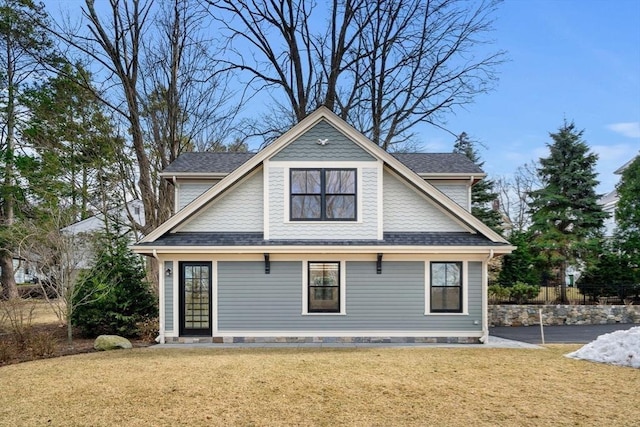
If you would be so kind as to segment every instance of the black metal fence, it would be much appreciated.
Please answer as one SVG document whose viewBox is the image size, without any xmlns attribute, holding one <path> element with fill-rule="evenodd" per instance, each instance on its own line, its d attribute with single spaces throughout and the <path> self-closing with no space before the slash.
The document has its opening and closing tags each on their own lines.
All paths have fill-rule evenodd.
<svg viewBox="0 0 640 427">
<path fill-rule="evenodd" d="M 541 286 L 537 295 L 527 299 L 522 303 L 527 304 L 562 304 L 585 305 L 618 305 L 627 304 L 640 305 L 640 284 L 633 285 L 625 284 L 614 285 L 610 284 L 603 285 L 599 284 L 582 284 L 579 286 L 567 286 L 565 289 L 565 294 L 563 299 L 561 286 Z M 490 286 L 488 304 L 516 304 L 516 300 L 509 295 L 508 291 L 505 291 L 508 287 L 492 292 L 495 287 Z"/>
</svg>

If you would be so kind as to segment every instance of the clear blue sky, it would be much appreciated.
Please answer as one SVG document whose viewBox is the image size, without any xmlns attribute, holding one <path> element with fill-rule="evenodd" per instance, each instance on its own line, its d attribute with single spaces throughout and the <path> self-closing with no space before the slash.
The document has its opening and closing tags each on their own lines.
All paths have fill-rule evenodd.
<svg viewBox="0 0 640 427">
<path fill-rule="evenodd" d="M 640 151 L 640 0 L 507 0 L 499 7 L 496 18 L 493 48 L 507 51 L 509 61 L 500 67 L 500 78 L 495 91 L 478 97 L 475 103 L 449 117 L 447 128 L 457 134 L 464 131 L 487 147 L 480 149 L 485 171 L 492 177 L 511 174 L 518 166 L 547 155 L 546 144 L 550 142 L 549 133 L 557 130 L 565 119 L 574 121 L 578 129 L 584 129 L 584 139 L 600 158 L 597 169 L 601 183 L 597 191 L 604 194 L 612 189 L 619 178 L 612 173 Z M 426 126 L 418 130 L 423 151 L 451 152 L 454 137 L 435 128 Z M 49 10 L 55 15 L 64 10 L 78 11 L 84 0 L 46 0 Z"/>
<path fill-rule="evenodd" d="M 603 194 L 613 188 L 618 179 L 613 172 L 640 151 L 640 0 L 507 0 L 500 7 L 497 16 L 494 46 L 508 52 L 509 62 L 500 67 L 500 80 L 495 91 L 477 98 L 476 103 L 449 119 L 448 128 L 457 133 L 464 131 L 487 147 L 479 151 L 485 163 L 484 169 L 490 176 L 509 175 L 520 165 L 549 154 L 545 144 L 550 142 L 549 132 L 555 132 L 563 123 L 564 118 L 574 121 L 578 129 L 584 129 L 583 138 L 599 157 L 597 169 L 601 183 L 597 190 Z M 451 135 L 432 129 L 425 129 L 422 135 L 428 151 L 450 151 L 453 142 Z"/>
</svg>

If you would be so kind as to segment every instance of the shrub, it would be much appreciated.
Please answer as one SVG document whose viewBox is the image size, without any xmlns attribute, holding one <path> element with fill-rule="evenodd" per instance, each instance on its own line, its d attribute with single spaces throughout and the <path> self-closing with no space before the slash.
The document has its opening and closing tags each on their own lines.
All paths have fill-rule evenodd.
<svg viewBox="0 0 640 427">
<path fill-rule="evenodd" d="M 145 320 L 141 321 L 136 324 L 137 331 L 137 335 L 142 341 L 153 343 L 158 336 L 159 332 L 159 322 L 158 318 L 150 318 Z"/>
<path fill-rule="evenodd" d="M 54 355 L 57 347 L 57 340 L 54 334 L 50 332 L 35 332 L 30 334 L 25 344 L 29 353 L 33 358 L 48 357 Z"/>
<path fill-rule="evenodd" d="M 537 297 L 539 293 L 539 287 L 537 286 L 528 285 L 522 282 L 516 282 L 510 289 L 510 295 L 513 300 L 518 304 L 522 304 L 528 302 L 528 301 Z"/>
<path fill-rule="evenodd" d="M 157 316 L 157 307 L 156 298 L 146 280 L 146 275 L 141 260 L 128 249 L 128 240 L 123 236 L 105 235 L 99 241 L 94 267 L 79 278 L 76 285 L 77 291 L 73 298 L 75 307 L 72 314 L 72 322 L 86 336 L 96 336 L 102 334 L 115 334 L 127 337 L 136 336 L 138 332 L 137 323 Z"/>
<path fill-rule="evenodd" d="M 4 336 L 0 336 L 0 364 L 5 363 L 13 359 L 17 355 L 17 350 L 14 341 L 10 337 Z"/>
<path fill-rule="evenodd" d="M 508 301 L 510 297 L 510 289 L 499 285 L 492 285 L 488 287 L 488 292 L 490 299 L 494 300 L 494 302 L 501 302 Z"/>
<path fill-rule="evenodd" d="M 8 300 L 0 302 L 0 331 L 5 331 L 13 335 L 17 344 L 21 346 L 26 341 L 31 329 L 35 309 L 35 305 L 33 301 L 27 299 L 17 298 L 13 298 Z"/>
</svg>

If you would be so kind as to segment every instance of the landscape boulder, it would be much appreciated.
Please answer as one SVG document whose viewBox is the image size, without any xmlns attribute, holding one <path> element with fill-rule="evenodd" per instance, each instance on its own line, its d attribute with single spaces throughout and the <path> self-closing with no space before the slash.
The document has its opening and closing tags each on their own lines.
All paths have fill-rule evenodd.
<svg viewBox="0 0 640 427">
<path fill-rule="evenodd" d="M 122 349 L 131 349 L 132 345 L 130 341 L 126 338 L 115 335 L 101 335 L 96 338 L 94 345 L 94 349 L 101 351 L 107 350 Z"/>
</svg>

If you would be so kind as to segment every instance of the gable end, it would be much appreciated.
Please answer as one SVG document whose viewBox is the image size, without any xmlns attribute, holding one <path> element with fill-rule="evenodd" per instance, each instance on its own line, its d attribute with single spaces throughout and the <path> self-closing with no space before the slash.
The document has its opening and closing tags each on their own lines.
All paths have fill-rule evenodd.
<svg viewBox="0 0 640 427">
<path fill-rule="evenodd" d="M 321 161 L 376 161 L 377 159 L 363 149 L 334 127 L 323 119 L 316 124 L 277 153 L 271 157 L 270 161 L 306 161 L 310 160 Z M 321 145 L 324 141 L 325 145 Z"/>
</svg>

